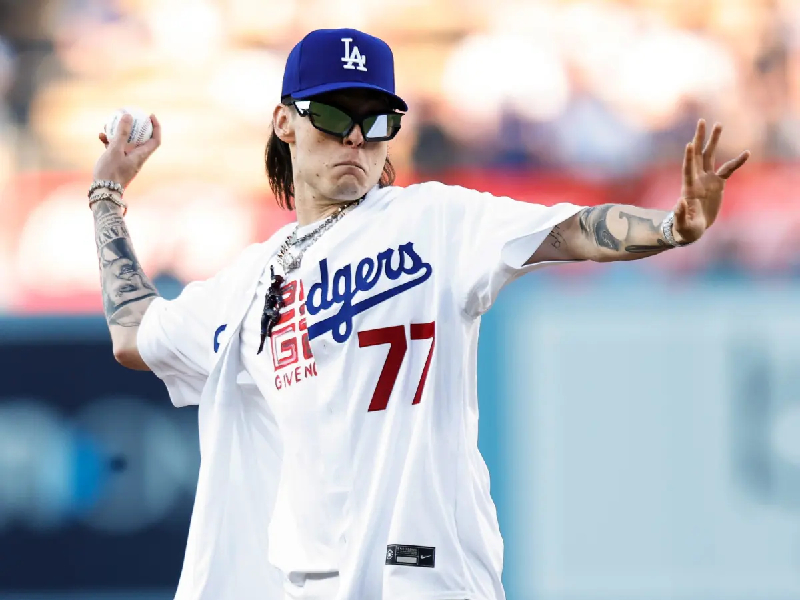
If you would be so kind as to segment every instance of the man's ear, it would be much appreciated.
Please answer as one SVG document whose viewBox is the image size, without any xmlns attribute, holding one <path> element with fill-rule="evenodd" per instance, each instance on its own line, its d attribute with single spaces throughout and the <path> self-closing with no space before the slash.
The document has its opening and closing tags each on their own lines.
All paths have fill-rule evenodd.
<svg viewBox="0 0 800 600">
<path fill-rule="evenodd" d="M 294 127 L 295 123 L 293 108 L 280 103 L 273 111 L 273 128 L 276 135 L 279 139 L 287 143 L 293 143 L 295 140 L 295 131 Z"/>
</svg>

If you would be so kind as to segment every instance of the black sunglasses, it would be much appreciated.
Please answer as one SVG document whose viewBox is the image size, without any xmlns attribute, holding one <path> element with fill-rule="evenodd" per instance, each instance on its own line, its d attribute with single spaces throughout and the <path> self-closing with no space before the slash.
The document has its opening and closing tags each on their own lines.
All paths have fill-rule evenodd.
<svg viewBox="0 0 800 600">
<path fill-rule="evenodd" d="M 280 309 L 284 306 L 282 290 L 282 286 L 284 281 L 283 277 L 275 274 L 274 266 L 271 266 L 271 281 L 270 286 L 265 296 L 265 302 L 261 319 L 261 334 L 260 343 L 257 354 L 262 352 L 266 337 L 271 337 L 273 328 L 280 321 Z"/>
<path fill-rule="evenodd" d="M 347 137 L 356 125 L 360 126 L 365 141 L 371 142 L 386 141 L 393 139 L 400 130 L 402 114 L 391 111 L 383 111 L 358 118 L 339 108 L 313 100 L 300 100 L 288 99 L 286 103 L 294 105 L 300 116 L 307 117 L 315 128 L 323 132 L 342 139 Z"/>
</svg>

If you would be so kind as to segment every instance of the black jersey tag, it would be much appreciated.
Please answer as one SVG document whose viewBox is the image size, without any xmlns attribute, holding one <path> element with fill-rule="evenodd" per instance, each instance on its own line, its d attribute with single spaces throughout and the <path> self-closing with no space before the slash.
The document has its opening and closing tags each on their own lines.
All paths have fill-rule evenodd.
<svg viewBox="0 0 800 600">
<path fill-rule="evenodd" d="M 435 564 L 435 547 L 427 547 L 411 545 L 403 545 L 396 544 L 392 545 L 388 545 L 385 564 L 391 565 L 434 568 Z"/>
</svg>

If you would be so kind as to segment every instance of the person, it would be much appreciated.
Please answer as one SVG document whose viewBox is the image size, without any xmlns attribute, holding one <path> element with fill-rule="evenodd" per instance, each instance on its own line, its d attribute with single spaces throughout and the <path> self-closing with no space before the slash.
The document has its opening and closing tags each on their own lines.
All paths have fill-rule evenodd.
<svg viewBox="0 0 800 600">
<path fill-rule="evenodd" d="M 275 108 L 265 159 L 269 181 L 279 204 L 296 212 L 296 222 L 279 229 L 269 240 L 248 247 L 231 265 L 206 281 L 190 283 L 174 301 L 160 298 L 141 270 L 123 219 L 125 204 L 118 189 L 127 186 L 161 141 L 161 126 L 153 115 L 154 138 L 135 149 L 125 146 L 131 118 L 124 118 L 119 133 L 96 162 L 90 204 L 95 218 L 104 304 L 116 360 L 130 369 L 151 370 L 164 382 L 175 406 L 198 404 L 201 467 L 177 599 L 494 600 L 505 598 L 501 580 L 503 547 L 486 467 L 477 447 L 476 359 L 480 319 L 507 283 L 542 266 L 575 261 L 624 261 L 648 257 L 697 241 L 717 219 L 726 180 L 749 158 L 747 151 L 715 170 L 715 153 L 722 127 L 714 126 L 706 143 L 706 124 L 701 120 L 683 158 L 683 183 L 672 211 L 613 204 L 585 208 L 567 203 L 544 206 L 434 182 L 396 187 L 387 144 L 399 133 L 407 105 L 395 91 L 393 54 L 386 42 L 355 29 L 313 30 L 294 47 L 287 59 L 280 103 Z M 138 271 L 124 276 L 124 296 L 115 291 L 115 257 Z"/>
</svg>

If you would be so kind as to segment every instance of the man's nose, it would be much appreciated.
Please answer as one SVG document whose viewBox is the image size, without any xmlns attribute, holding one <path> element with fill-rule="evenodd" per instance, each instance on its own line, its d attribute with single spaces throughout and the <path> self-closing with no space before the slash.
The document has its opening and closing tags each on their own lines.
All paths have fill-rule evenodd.
<svg viewBox="0 0 800 600">
<path fill-rule="evenodd" d="M 343 144 L 354 147 L 359 147 L 363 146 L 365 142 L 362 129 L 360 125 L 356 124 L 352 129 L 348 135 L 343 139 Z"/>
</svg>

